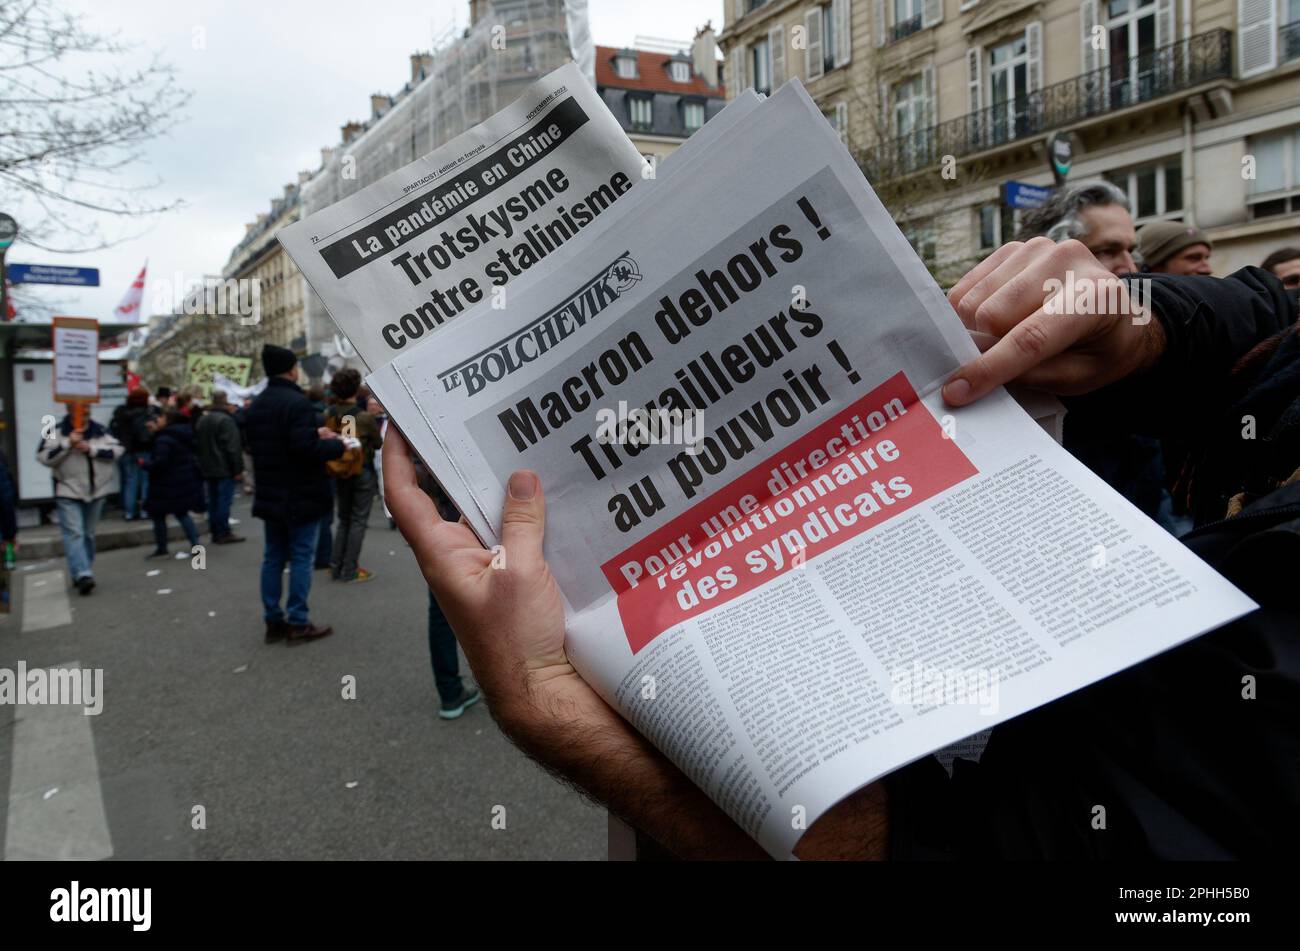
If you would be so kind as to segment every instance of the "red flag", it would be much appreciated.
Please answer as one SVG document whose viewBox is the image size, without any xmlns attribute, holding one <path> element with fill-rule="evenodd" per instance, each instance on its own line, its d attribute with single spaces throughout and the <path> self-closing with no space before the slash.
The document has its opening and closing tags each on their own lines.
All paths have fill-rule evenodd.
<svg viewBox="0 0 1300 951">
<path fill-rule="evenodd" d="M 138 275 L 127 291 L 121 302 L 114 311 L 114 321 L 121 323 L 136 323 L 142 321 L 142 312 L 141 308 L 147 265 L 147 260 Z"/>
</svg>

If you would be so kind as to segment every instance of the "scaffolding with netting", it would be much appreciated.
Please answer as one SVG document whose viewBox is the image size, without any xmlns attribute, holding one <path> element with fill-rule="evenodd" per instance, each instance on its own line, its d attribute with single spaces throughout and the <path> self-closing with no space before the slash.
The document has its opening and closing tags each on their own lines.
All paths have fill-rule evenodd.
<svg viewBox="0 0 1300 951">
<path fill-rule="evenodd" d="M 493 115 L 518 97 L 529 84 L 568 61 L 576 61 L 590 77 L 594 61 L 585 0 L 480 0 L 471 4 L 471 25 L 453 38 L 445 38 L 429 52 L 411 55 L 412 79 L 397 95 L 372 97 L 371 119 L 364 123 L 349 123 L 343 130 L 344 141 L 332 149 L 322 150 L 322 167 L 301 189 L 303 218 L 330 205 L 428 153 Z M 336 329 L 321 299 L 308 288 L 305 308 L 308 351 L 333 356 Z"/>
</svg>

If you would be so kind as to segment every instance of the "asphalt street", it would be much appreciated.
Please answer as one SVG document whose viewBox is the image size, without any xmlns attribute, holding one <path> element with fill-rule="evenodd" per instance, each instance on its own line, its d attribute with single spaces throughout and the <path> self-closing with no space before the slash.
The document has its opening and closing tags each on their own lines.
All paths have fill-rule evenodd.
<svg viewBox="0 0 1300 951">
<path fill-rule="evenodd" d="M 426 640 L 427 591 L 407 547 L 375 506 L 361 561 L 377 575 L 367 584 L 340 584 L 317 571 L 310 599 L 313 621 L 334 625 L 333 636 L 295 647 L 265 644 L 258 584 L 262 528 L 241 496 L 234 512 L 246 544 L 207 547 L 207 567 L 198 571 L 187 561 L 146 562 L 147 547 L 104 552 L 94 564 L 99 587 L 87 598 L 69 590 L 63 561 L 20 562 L 13 581 L 18 593 L 14 613 L 0 616 L 0 670 L 70 665 L 103 670 L 103 711 L 94 717 L 73 708 L 0 705 L 0 840 L 5 858 L 382 859 L 604 859 L 607 817 L 525 758 L 504 738 L 481 703 L 453 722 L 439 720 Z M 356 699 L 344 699 L 347 677 L 354 677 Z"/>
</svg>

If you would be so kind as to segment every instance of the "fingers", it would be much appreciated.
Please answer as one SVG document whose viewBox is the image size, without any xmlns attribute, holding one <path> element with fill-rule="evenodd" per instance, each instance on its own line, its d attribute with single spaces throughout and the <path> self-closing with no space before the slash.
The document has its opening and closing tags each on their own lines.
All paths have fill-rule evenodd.
<svg viewBox="0 0 1300 951">
<path fill-rule="evenodd" d="M 400 431 L 392 425 L 382 450 L 384 485 L 384 500 L 395 522 L 421 562 L 426 558 L 432 558 L 437 552 L 427 529 L 442 522 L 435 504 L 420 488 L 408 446 Z"/>
<path fill-rule="evenodd" d="M 509 558 L 518 564 L 536 564 L 543 560 L 542 550 L 545 522 L 545 503 L 538 476 L 533 471 L 523 470 L 513 473 L 509 479 L 502 521 L 502 540 Z"/>
<path fill-rule="evenodd" d="M 1075 241 L 1057 245 L 1041 246 L 1032 253 L 1011 259 L 1007 266 L 1014 269 L 1008 272 L 999 286 L 988 291 L 992 284 L 976 287 L 963 302 L 963 306 L 975 306 L 971 317 L 974 328 L 999 336 L 1005 335 L 1017 322 L 1045 306 L 1050 297 L 1061 298 L 1067 276 L 1080 262 Z M 1064 310 L 1058 306 L 1055 312 L 1060 315 Z M 1109 280 L 1119 283 L 1107 273 Z M 987 291 L 987 295 L 979 299 Z"/>
<path fill-rule="evenodd" d="M 1000 247 L 962 277 L 948 293 L 948 298 L 954 309 L 958 309 L 958 304 L 975 285 L 992 273 L 1006 260 L 1025 246 L 1020 242 L 1010 242 Z"/>
<path fill-rule="evenodd" d="M 1023 287 L 1023 275 L 1045 256 L 1049 256 L 1058 246 L 1049 239 L 1037 237 L 1020 246 L 1012 253 L 1007 255 L 993 268 L 987 271 L 967 288 L 964 295 L 953 304 L 959 315 L 968 328 L 980 330 L 990 329 L 978 323 L 982 304 L 1014 280 L 1017 287 Z M 1033 304 L 1015 315 L 1022 318 L 1042 305 L 1041 293 Z"/>
<path fill-rule="evenodd" d="M 1085 333 L 1088 325 L 1084 322 L 1063 319 L 1045 313 L 1040 309 L 1016 325 L 990 349 L 963 367 L 943 386 L 943 397 L 951 406 L 963 406 L 980 398 L 998 386 L 1014 380 L 1063 351 Z"/>
</svg>

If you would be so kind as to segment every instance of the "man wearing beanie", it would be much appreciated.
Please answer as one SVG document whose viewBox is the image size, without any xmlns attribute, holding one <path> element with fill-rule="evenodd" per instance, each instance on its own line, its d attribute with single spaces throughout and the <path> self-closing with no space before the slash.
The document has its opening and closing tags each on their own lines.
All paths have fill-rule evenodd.
<svg viewBox="0 0 1300 951">
<path fill-rule="evenodd" d="M 1138 232 L 1137 250 L 1145 270 L 1155 273 L 1164 273 L 1178 275 L 1213 275 L 1209 260 L 1212 248 L 1211 243 L 1200 229 L 1179 222 L 1165 221 L 1155 221 L 1143 226 Z"/>
<path fill-rule="evenodd" d="M 261 581 L 267 644 L 283 640 L 295 644 L 332 634 L 332 628 L 316 626 L 309 621 L 308 602 L 320 521 L 332 504 L 324 463 L 342 455 L 346 445 L 330 430 L 317 426 L 316 415 L 308 399 L 298 386 L 297 357 L 288 349 L 268 344 L 262 349 L 261 358 L 268 384 L 245 414 L 245 431 L 254 468 L 255 484 L 253 515 L 264 522 L 265 544 Z M 281 608 L 284 566 L 290 567 L 288 603 Z"/>
</svg>

